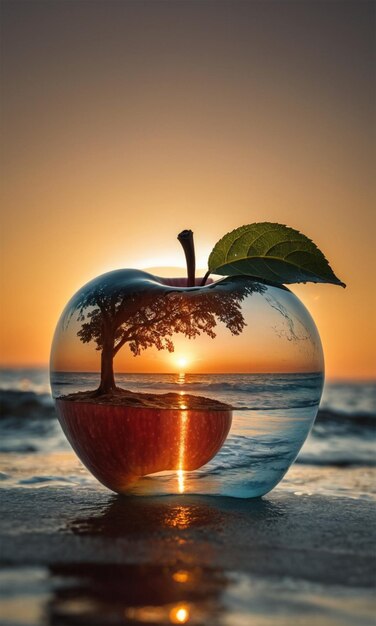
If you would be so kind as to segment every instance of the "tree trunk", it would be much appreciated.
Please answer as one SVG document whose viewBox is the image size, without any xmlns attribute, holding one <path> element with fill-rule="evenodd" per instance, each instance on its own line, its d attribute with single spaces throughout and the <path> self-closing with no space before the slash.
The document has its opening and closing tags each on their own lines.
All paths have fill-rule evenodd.
<svg viewBox="0 0 376 626">
<path fill-rule="evenodd" d="M 100 385 L 95 395 L 108 394 L 116 390 L 115 377 L 114 379 L 113 361 L 114 355 L 113 357 L 114 340 L 113 335 L 109 333 L 104 339 L 104 341 L 101 356 L 101 374 Z"/>
</svg>

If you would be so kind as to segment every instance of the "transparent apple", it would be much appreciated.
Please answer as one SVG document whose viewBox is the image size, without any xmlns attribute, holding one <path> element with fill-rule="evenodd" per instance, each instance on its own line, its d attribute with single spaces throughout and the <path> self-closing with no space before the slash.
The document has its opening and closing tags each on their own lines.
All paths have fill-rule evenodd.
<svg viewBox="0 0 376 626">
<path fill-rule="evenodd" d="M 118 270 L 96 278 L 74 295 L 63 312 L 56 329 L 51 354 L 51 386 L 62 428 L 77 455 L 97 479 L 115 492 L 145 495 L 187 493 L 255 497 L 268 493 L 282 478 L 295 459 L 312 426 L 318 410 L 324 379 L 323 353 L 317 329 L 308 311 L 297 297 L 286 288 L 265 284 L 246 277 L 226 278 L 204 286 L 186 287 L 184 279 L 161 278 L 136 270 Z"/>
</svg>

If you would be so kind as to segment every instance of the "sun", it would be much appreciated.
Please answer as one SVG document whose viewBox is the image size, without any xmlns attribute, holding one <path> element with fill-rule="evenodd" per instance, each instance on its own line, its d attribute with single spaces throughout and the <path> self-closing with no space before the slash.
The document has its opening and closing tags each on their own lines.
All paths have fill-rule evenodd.
<svg viewBox="0 0 376 626">
<path fill-rule="evenodd" d="M 179 357 L 176 360 L 177 365 L 181 368 L 185 368 L 188 364 L 189 363 L 189 359 L 187 357 L 183 356 Z"/>
</svg>

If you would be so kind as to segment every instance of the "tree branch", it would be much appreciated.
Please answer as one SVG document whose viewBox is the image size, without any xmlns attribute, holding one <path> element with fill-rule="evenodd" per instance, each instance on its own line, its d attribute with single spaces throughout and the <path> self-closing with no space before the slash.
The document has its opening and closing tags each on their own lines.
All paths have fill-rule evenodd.
<svg viewBox="0 0 376 626">
<path fill-rule="evenodd" d="M 121 339 L 114 347 L 113 352 L 113 356 L 115 356 L 122 346 L 126 343 L 131 341 L 135 339 L 135 337 L 128 334 L 125 334 Z"/>
</svg>

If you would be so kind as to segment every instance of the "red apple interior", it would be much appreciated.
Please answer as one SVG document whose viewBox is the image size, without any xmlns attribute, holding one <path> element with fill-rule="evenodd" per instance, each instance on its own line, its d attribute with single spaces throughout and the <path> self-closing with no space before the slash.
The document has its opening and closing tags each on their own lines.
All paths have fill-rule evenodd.
<svg viewBox="0 0 376 626">
<path fill-rule="evenodd" d="M 128 486 L 142 476 L 166 470 L 196 470 L 212 459 L 221 448 L 230 430 L 232 419 L 231 407 L 215 408 L 215 401 L 204 410 L 190 409 L 174 409 L 138 407 L 81 401 L 77 402 L 60 398 L 56 402 L 60 423 L 70 443 L 81 460 L 97 479 L 109 488 L 118 493 L 126 492 Z"/>
</svg>

